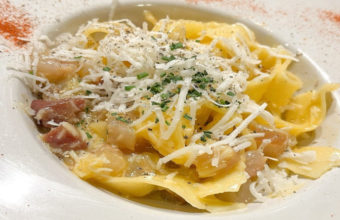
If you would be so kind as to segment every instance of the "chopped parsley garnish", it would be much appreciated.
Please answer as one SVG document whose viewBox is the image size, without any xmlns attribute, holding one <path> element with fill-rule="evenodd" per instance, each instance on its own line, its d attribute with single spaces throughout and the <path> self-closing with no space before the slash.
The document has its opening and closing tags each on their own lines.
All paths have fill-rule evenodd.
<svg viewBox="0 0 340 220">
<path fill-rule="evenodd" d="M 230 102 L 226 100 L 222 100 L 222 99 L 218 101 L 219 104 L 226 105 L 230 104 Z"/>
<path fill-rule="evenodd" d="M 170 46 L 170 49 L 173 50 L 181 48 L 183 48 L 183 44 L 180 42 L 176 43 L 172 43 Z"/>
<path fill-rule="evenodd" d="M 87 96 L 93 93 L 89 90 L 86 90 L 85 93 Z"/>
<path fill-rule="evenodd" d="M 163 86 L 158 82 L 155 83 L 149 87 L 146 88 L 149 90 L 150 90 L 150 92 L 154 94 L 154 95 L 159 93 L 163 91 Z"/>
<path fill-rule="evenodd" d="M 130 123 L 130 121 L 126 119 L 121 116 L 117 116 L 116 119 L 116 120 L 121 121 L 125 123 Z"/>
<path fill-rule="evenodd" d="M 78 59 L 82 58 L 82 56 L 75 56 L 74 59 Z"/>
<path fill-rule="evenodd" d="M 161 110 L 164 112 L 169 109 L 169 106 L 165 105 L 162 107 L 161 105 Z"/>
<path fill-rule="evenodd" d="M 204 135 L 208 137 L 208 138 L 212 138 L 211 137 L 212 132 L 207 130 L 208 131 L 203 131 Z"/>
<path fill-rule="evenodd" d="M 117 114 L 118 113 L 114 112 L 110 114 L 113 116 L 116 116 Z"/>
<path fill-rule="evenodd" d="M 157 117 L 155 120 L 155 123 L 158 123 L 159 121 L 159 119 Z"/>
<path fill-rule="evenodd" d="M 202 142 L 206 142 L 207 140 L 205 139 L 210 138 L 211 138 L 211 136 L 212 132 L 210 131 L 203 131 L 203 134 L 200 138 L 200 139 Z"/>
<path fill-rule="evenodd" d="M 162 84 L 163 86 L 168 84 L 172 82 L 175 83 L 178 81 L 184 80 L 183 79 L 183 77 L 178 75 L 174 75 L 173 73 L 169 73 L 162 81 Z"/>
<path fill-rule="evenodd" d="M 200 43 L 200 40 L 195 40 L 195 42 Z"/>
<path fill-rule="evenodd" d="M 136 87 L 132 85 L 130 86 L 125 86 L 124 89 L 125 87 L 125 91 L 129 91 L 133 89 L 134 88 Z"/>
<path fill-rule="evenodd" d="M 192 98 L 196 98 L 202 96 L 202 94 L 196 90 L 195 89 L 191 89 L 188 91 L 187 98 L 194 97 Z"/>
<path fill-rule="evenodd" d="M 156 105 L 160 106 L 162 111 L 165 112 L 169 107 L 166 105 L 171 101 L 169 100 L 165 100 L 161 102 L 161 103 L 153 101 L 152 100 L 152 105 Z"/>
<path fill-rule="evenodd" d="M 165 100 L 169 98 L 169 93 L 164 93 L 160 95 L 162 100 Z"/>
<path fill-rule="evenodd" d="M 165 61 L 169 62 L 175 59 L 176 59 L 174 55 L 172 55 L 168 57 L 166 56 L 162 56 L 162 58 L 161 59 Z"/>
<path fill-rule="evenodd" d="M 202 142 L 206 142 L 207 141 L 204 135 L 203 134 L 200 138 L 200 139 Z"/>
<path fill-rule="evenodd" d="M 152 39 L 156 41 L 157 39 L 153 36 L 151 36 Z"/>
<path fill-rule="evenodd" d="M 166 72 L 164 72 L 160 74 L 160 77 L 163 78 L 166 74 Z"/>
<path fill-rule="evenodd" d="M 170 124 L 171 123 L 166 120 L 165 121 L 166 125 L 168 125 L 169 127 Z"/>
<path fill-rule="evenodd" d="M 164 101 L 168 99 L 171 98 L 176 95 L 176 93 L 168 91 L 169 92 L 163 93 L 160 95 L 163 102 Z"/>
<path fill-rule="evenodd" d="M 235 96 L 235 93 L 231 91 L 228 91 L 227 94 L 229 96 Z"/>
<path fill-rule="evenodd" d="M 186 125 L 182 125 L 182 128 L 185 129 L 186 127 Z"/>
<path fill-rule="evenodd" d="M 213 79 L 210 77 L 209 77 L 207 72 L 205 71 L 201 72 L 197 72 L 197 73 L 193 75 L 192 80 L 196 85 L 197 86 L 201 89 L 205 89 L 206 87 L 209 83 L 213 83 Z"/>
<path fill-rule="evenodd" d="M 29 74 L 33 75 L 33 71 L 32 70 L 28 72 Z"/>
<path fill-rule="evenodd" d="M 89 140 L 90 138 L 91 140 L 92 136 L 90 133 L 86 132 L 86 135 Z"/>
<path fill-rule="evenodd" d="M 89 113 L 89 107 L 87 105 L 85 108 L 85 113 Z"/>
<path fill-rule="evenodd" d="M 111 68 L 106 66 L 106 67 L 103 68 L 104 71 L 110 71 L 111 69 Z"/>
<path fill-rule="evenodd" d="M 185 113 L 183 117 L 188 120 L 192 120 L 192 117 L 189 115 Z"/>
<path fill-rule="evenodd" d="M 142 79 L 148 76 L 149 74 L 147 72 L 143 72 L 139 74 L 138 73 L 137 78 L 138 80 Z"/>
</svg>

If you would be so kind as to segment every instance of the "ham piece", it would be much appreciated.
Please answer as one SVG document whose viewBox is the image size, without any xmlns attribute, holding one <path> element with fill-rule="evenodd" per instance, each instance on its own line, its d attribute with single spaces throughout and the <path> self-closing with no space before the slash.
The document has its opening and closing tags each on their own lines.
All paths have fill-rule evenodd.
<svg viewBox="0 0 340 220">
<path fill-rule="evenodd" d="M 69 150 L 78 150 L 85 149 L 87 148 L 87 144 L 84 140 L 83 136 L 78 129 L 74 126 L 66 122 L 62 122 L 58 127 L 54 128 L 50 131 L 42 136 L 43 141 L 47 143 L 53 148 L 58 148 L 64 151 Z"/>
<path fill-rule="evenodd" d="M 35 100 L 31 102 L 31 107 L 35 112 L 35 117 L 40 125 L 41 123 L 45 127 L 54 127 L 50 124 L 48 122 L 52 121 L 55 123 L 65 122 L 74 123 L 78 121 L 78 117 L 80 112 L 84 111 L 86 104 L 84 99 L 75 98 L 73 99 L 63 99 L 50 101 L 42 100 Z"/>
</svg>

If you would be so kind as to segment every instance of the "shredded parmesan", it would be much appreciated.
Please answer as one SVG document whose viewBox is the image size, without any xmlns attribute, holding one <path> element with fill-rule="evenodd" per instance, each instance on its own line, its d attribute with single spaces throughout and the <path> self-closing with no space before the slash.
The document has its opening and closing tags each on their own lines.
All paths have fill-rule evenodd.
<svg viewBox="0 0 340 220">
<path fill-rule="evenodd" d="M 308 164 L 316 160 L 316 152 L 314 151 L 305 151 L 300 153 L 296 153 L 291 151 L 289 151 L 284 153 L 280 156 L 283 158 L 288 158 L 293 160 L 299 163 L 307 165 Z"/>
</svg>

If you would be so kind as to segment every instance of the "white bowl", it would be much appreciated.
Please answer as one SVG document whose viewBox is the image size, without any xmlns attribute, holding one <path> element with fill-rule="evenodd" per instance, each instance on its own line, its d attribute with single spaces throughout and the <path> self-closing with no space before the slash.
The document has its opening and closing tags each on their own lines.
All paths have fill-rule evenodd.
<svg viewBox="0 0 340 220">
<path fill-rule="evenodd" d="M 23 103 L 30 93 L 18 80 L 9 77 L 11 71 L 6 70 L 5 66 L 16 59 L 18 53 L 24 50 L 13 47 L 9 42 L 1 40 L 12 52 L 0 52 L 0 122 L 0 219 L 7 219 L 146 219 L 224 219 L 228 218 L 239 219 L 308 219 L 312 220 L 340 218 L 340 170 L 336 168 L 326 174 L 319 179 L 310 183 L 296 194 L 282 199 L 276 199 L 260 204 L 251 204 L 245 209 L 221 214 L 187 213 L 156 208 L 140 204 L 96 188 L 81 180 L 69 171 L 41 142 L 33 122 L 23 111 L 19 103 Z M 122 1 L 117 11 L 117 16 L 128 17 L 140 22 L 142 17 L 141 10 L 147 8 L 153 12 L 158 7 L 156 15 L 163 16 L 167 14 L 171 17 L 233 22 L 240 21 L 247 24 L 255 33 L 260 42 L 268 44 L 283 43 L 292 50 L 303 54 L 298 64 L 294 64 L 293 69 L 306 83 L 306 89 L 316 88 L 317 82 L 339 82 L 340 56 L 339 24 L 323 10 L 340 9 L 340 2 L 331 0 L 315 1 L 304 0 L 297 3 L 293 0 L 289 0 L 282 3 L 262 0 L 254 1 L 244 1 L 234 0 L 228 1 L 198 0 L 180 1 L 170 7 L 173 1 Z M 61 32 L 74 30 L 78 25 L 96 17 L 106 19 L 109 12 L 111 1 L 80 0 L 64 1 L 51 0 L 47 1 L 31 1 L 13 0 L 11 4 L 23 8 L 29 13 L 34 15 L 36 33 L 40 32 L 48 34 L 52 37 Z M 340 147 L 340 139 L 337 134 L 340 124 L 339 92 L 336 92 L 334 101 L 329 110 L 328 117 L 317 132 L 316 143 Z M 313 16 L 309 17 L 303 16 L 306 11 Z M 156 6 L 161 2 L 161 6 Z M 22 1 L 25 5 L 21 6 Z"/>
</svg>

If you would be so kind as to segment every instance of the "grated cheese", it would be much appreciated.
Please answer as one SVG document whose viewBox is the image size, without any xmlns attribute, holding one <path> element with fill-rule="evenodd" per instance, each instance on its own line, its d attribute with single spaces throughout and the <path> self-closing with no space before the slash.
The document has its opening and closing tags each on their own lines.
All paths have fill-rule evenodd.
<svg viewBox="0 0 340 220">
<path fill-rule="evenodd" d="M 187 94 L 190 86 L 191 80 L 190 78 L 185 78 L 183 86 L 181 89 L 177 103 L 176 111 L 175 111 L 173 119 L 167 131 L 165 131 L 161 137 L 161 138 L 166 140 L 169 139 L 172 134 L 176 128 L 181 116 L 183 116 L 182 115 Z"/>
<path fill-rule="evenodd" d="M 261 202 L 265 201 L 268 196 L 274 197 L 277 196 L 283 196 L 290 193 L 300 187 L 304 182 L 295 175 L 289 176 L 286 171 L 277 169 L 271 169 L 266 163 L 265 165 L 264 170 L 256 172 L 258 177 L 256 181 L 250 184 L 249 188 L 251 193 L 257 200 Z"/>
</svg>

